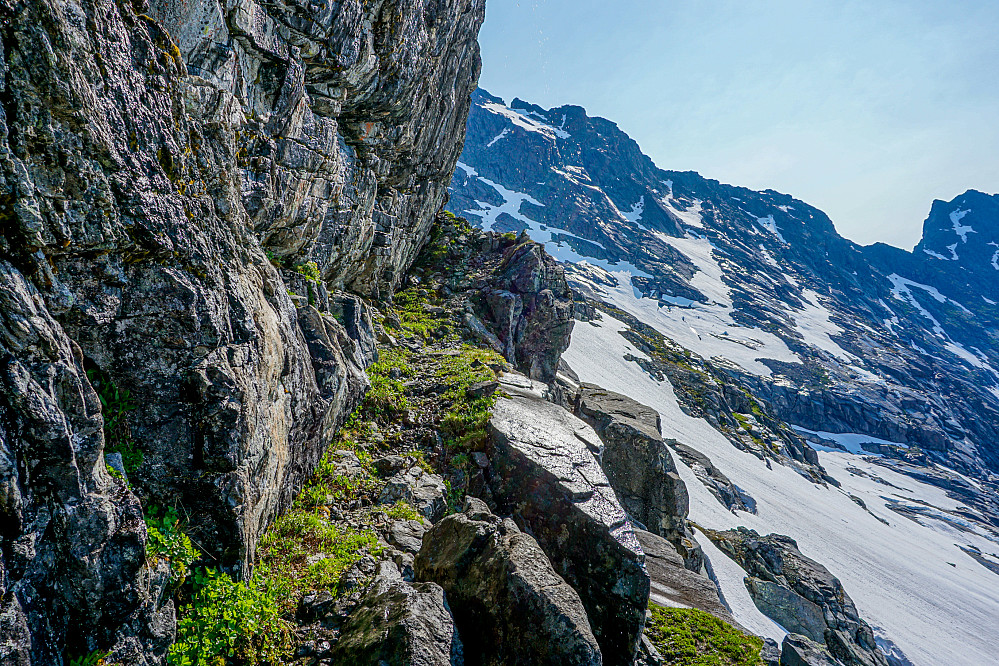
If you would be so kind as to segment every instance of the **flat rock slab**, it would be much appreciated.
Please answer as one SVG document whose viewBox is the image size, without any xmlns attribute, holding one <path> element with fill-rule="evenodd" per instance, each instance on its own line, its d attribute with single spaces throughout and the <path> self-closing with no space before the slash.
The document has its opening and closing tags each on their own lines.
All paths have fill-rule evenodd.
<svg viewBox="0 0 999 666">
<path fill-rule="evenodd" d="M 503 512 L 513 514 L 542 547 L 558 573 L 580 594 L 606 665 L 632 665 L 644 625 L 651 581 L 644 564 L 644 552 L 594 455 L 603 447 L 592 427 L 543 397 L 547 387 L 515 374 L 504 374 L 501 379 L 502 397 L 498 398 L 490 421 L 493 492 Z"/>
</svg>

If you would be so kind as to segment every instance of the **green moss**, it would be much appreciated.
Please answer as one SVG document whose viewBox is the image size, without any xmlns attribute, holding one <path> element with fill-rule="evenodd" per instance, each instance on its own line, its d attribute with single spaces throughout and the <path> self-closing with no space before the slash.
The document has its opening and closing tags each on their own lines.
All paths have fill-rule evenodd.
<svg viewBox="0 0 999 666">
<path fill-rule="evenodd" d="M 395 520 L 419 520 L 420 514 L 407 502 L 400 500 L 386 510 L 386 514 L 391 518 Z"/>
<path fill-rule="evenodd" d="M 489 366 L 503 363 L 504 359 L 494 351 L 476 348 L 469 345 L 463 345 L 458 353 L 442 357 L 434 373 L 435 377 L 445 388 L 441 396 L 451 404 L 440 424 L 447 448 L 465 450 L 481 450 L 488 440 L 486 427 L 495 400 L 494 396 L 480 397 L 470 397 L 466 390 L 474 384 L 495 379 L 495 373 Z"/>
<path fill-rule="evenodd" d="M 701 610 L 670 608 L 650 604 L 651 617 L 646 626 L 646 634 L 662 656 L 664 664 L 672 666 L 759 666 L 762 662 L 760 657 L 763 641 L 758 637 L 745 634 L 719 619 Z"/>
</svg>

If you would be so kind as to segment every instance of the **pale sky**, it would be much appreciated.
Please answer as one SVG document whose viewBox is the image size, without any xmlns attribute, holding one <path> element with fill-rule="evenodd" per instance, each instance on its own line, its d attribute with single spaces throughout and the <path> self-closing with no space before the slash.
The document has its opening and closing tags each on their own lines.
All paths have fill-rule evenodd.
<svg viewBox="0 0 999 666">
<path fill-rule="evenodd" d="M 692 170 L 730 184 L 786 192 L 827 212 L 842 235 L 864 244 L 881 241 L 909 249 L 916 243 L 933 198 L 949 200 L 970 188 L 999 193 L 999 1 L 993 0 L 487 0 L 487 19 L 480 38 L 483 51 L 482 87 L 510 102 L 515 96 L 545 107 L 576 104 L 617 123 L 663 169 Z"/>
</svg>

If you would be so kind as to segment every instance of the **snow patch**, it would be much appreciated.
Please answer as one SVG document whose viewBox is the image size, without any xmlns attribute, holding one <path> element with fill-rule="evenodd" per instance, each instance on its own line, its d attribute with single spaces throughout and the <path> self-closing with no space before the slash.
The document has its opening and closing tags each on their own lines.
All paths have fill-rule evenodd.
<svg viewBox="0 0 999 666">
<path fill-rule="evenodd" d="M 960 222 L 967 214 L 971 212 L 970 209 L 966 210 L 961 210 L 960 208 L 952 212 L 951 212 L 949 216 L 952 223 L 954 232 L 960 237 L 962 243 L 967 243 L 967 233 L 977 233 L 971 226 L 961 225 Z"/>
<path fill-rule="evenodd" d="M 540 134 L 552 140 L 557 138 L 564 139 L 569 138 L 570 134 L 561 129 L 553 127 L 545 122 L 540 122 L 533 117 L 518 112 L 499 103 L 490 102 L 481 106 L 485 110 L 508 119 L 516 126 L 527 131 Z M 534 116 L 545 119 L 534 112 Z"/>
<path fill-rule="evenodd" d="M 778 229 L 776 223 L 772 214 L 766 217 L 760 217 L 756 218 L 758 224 L 769 232 L 777 237 L 782 244 L 788 244 L 787 242 Z"/>
<path fill-rule="evenodd" d="M 926 254 L 941 260 L 950 260 L 950 258 L 944 256 L 934 251 L 924 248 L 923 251 Z"/>
<path fill-rule="evenodd" d="M 622 212 L 622 216 L 630 222 L 635 223 L 640 223 L 645 209 L 645 198 L 643 194 L 637 203 L 633 204 L 631 211 L 627 213 Z"/>
<path fill-rule="evenodd" d="M 510 128 L 504 128 L 501 133 L 489 142 L 486 146 L 486 148 L 490 148 L 496 143 L 506 137 L 510 132 Z"/>
<path fill-rule="evenodd" d="M 802 434 L 812 435 L 821 439 L 835 442 L 850 453 L 864 455 L 871 455 L 861 445 L 868 443 L 890 446 L 896 446 L 908 448 L 908 444 L 886 440 L 859 433 L 835 433 L 811 430 L 792 424 L 793 429 Z M 810 442 L 813 448 L 822 451 L 835 451 L 838 450 Z"/>
</svg>

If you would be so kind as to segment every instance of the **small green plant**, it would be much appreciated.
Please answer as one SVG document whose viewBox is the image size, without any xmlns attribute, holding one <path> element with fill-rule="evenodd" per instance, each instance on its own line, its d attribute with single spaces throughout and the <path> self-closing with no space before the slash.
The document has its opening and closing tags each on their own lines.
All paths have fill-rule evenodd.
<svg viewBox="0 0 999 666">
<path fill-rule="evenodd" d="M 651 619 L 647 622 L 645 633 L 663 657 L 663 663 L 672 666 L 760 666 L 762 662 L 760 657 L 763 641 L 758 637 L 745 634 L 719 619 L 703 611 L 695 609 L 668 608 L 650 603 Z"/>
<path fill-rule="evenodd" d="M 420 514 L 408 503 L 402 500 L 398 500 L 393 506 L 386 508 L 386 514 L 391 518 L 395 520 L 420 520 Z"/>
<path fill-rule="evenodd" d="M 512 232 L 506 232 L 501 235 L 501 238 L 508 242 L 515 242 L 517 238 L 516 234 Z"/>
<path fill-rule="evenodd" d="M 195 593 L 191 603 L 183 607 L 177 629 L 177 641 L 169 650 L 168 663 L 172 666 L 200 666 L 233 663 L 255 666 L 259 664 L 280 663 L 290 650 L 290 624 L 280 617 L 279 606 L 271 596 L 251 585 L 234 580 L 226 574 L 209 569 L 198 572 L 195 576 Z"/>
<path fill-rule="evenodd" d="M 405 395 L 402 381 L 395 376 L 404 377 L 412 374 L 412 370 L 406 361 L 407 353 L 403 350 L 385 350 L 381 354 L 378 362 L 367 368 L 371 386 L 362 406 L 364 412 L 379 420 L 392 420 L 409 409 L 409 403 Z"/>
<path fill-rule="evenodd" d="M 105 660 L 109 653 L 105 651 L 95 650 L 85 655 L 69 658 L 69 666 L 104 666 Z"/>
<path fill-rule="evenodd" d="M 147 557 L 153 560 L 164 559 L 170 563 L 171 571 L 171 583 L 176 586 L 182 585 L 187 576 L 189 566 L 201 555 L 187 535 L 180 528 L 181 521 L 178 512 L 173 507 L 162 509 L 154 505 L 147 509 L 145 519 L 148 537 L 146 548 Z"/>
<path fill-rule="evenodd" d="M 97 393 L 101 404 L 104 423 L 105 451 L 121 453 L 126 474 L 130 476 L 136 471 L 143 461 L 143 453 L 133 439 L 126 416 L 138 406 L 133 400 L 128 389 L 120 388 L 102 371 L 95 368 L 87 371 L 87 377 Z"/>
<path fill-rule="evenodd" d="M 268 530 L 259 545 L 258 560 L 253 579 L 254 586 L 274 599 L 282 612 L 292 615 L 303 593 L 310 591 L 326 590 L 337 596 L 340 592 L 340 580 L 344 571 L 369 552 L 378 552 L 377 539 L 374 533 L 343 528 L 311 512 L 296 510 L 278 519 Z"/>
<path fill-rule="evenodd" d="M 297 263 L 294 267 L 294 271 L 310 281 L 318 284 L 321 280 L 321 276 L 319 268 L 315 261 Z"/>
</svg>

